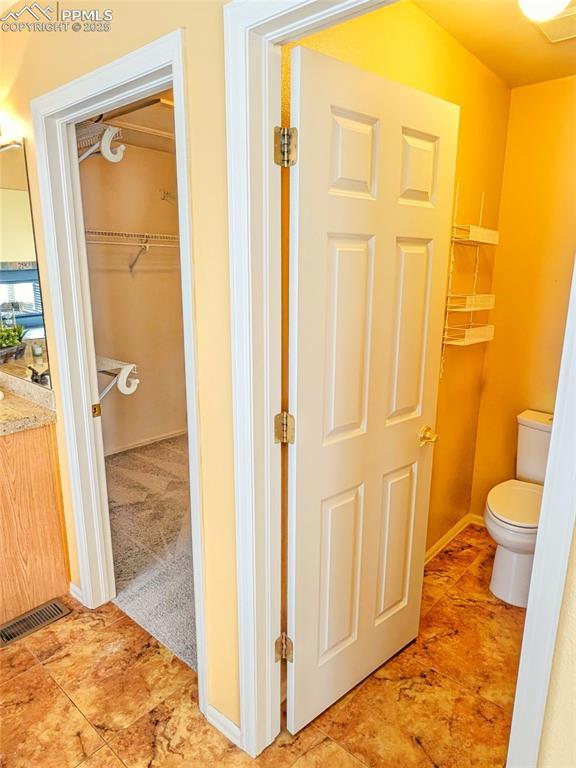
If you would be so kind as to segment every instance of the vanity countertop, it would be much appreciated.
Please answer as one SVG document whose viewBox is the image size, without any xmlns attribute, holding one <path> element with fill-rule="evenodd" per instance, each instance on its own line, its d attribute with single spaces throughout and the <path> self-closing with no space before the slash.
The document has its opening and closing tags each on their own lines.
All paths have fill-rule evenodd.
<svg viewBox="0 0 576 768">
<path fill-rule="evenodd" d="M 4 398 L 0 400 L 0 436 L 6 435 L 25 430 L 38 428 L 56 422 L 56 415 L 54 411 L 37 403 L 14 394 L 3 389 Z"/>
</svg>

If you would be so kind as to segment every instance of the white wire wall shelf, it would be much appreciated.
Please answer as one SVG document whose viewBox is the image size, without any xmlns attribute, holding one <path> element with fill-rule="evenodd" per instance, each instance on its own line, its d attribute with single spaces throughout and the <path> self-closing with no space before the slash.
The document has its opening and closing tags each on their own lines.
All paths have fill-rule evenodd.
<svg viewBox="0 0 576 768">
<path fill-rule="evenodd" d="M 86 243 L 106 245 L 106 244 L 131 246 L 138 245 L 147 245 L 151 247 L 166 247 L 179 248 L 179 237 L 174 235 L 155 233 L 135 232 L 113 231 L 105 230 L 85 229 Z"/>
<path fill-rule="evenodd" d="M 449 312 L 465 312 L 488 311 L 494 308 L 495 304 L 495 295 L 491 294 L 450 294 L 448 298 L 447 308 Z"/>
<path fill-rule="evenodd" d="M 445 328 L 444 337 L 444 344 L 450 346 L 469 346 L 490 341 L 494 338 L 494 325 L 489 325 L 469 323 L 465 325 L 449 326 Z"/>
<path fill-rule="evenodd" d="M 457 243 L 473 245 L 498 245 L 499 241 L 499 231 L 490 229 L 476 225 L 467 225 L 453 224 L 452 238 L 453 242 Z"/>
</svg>

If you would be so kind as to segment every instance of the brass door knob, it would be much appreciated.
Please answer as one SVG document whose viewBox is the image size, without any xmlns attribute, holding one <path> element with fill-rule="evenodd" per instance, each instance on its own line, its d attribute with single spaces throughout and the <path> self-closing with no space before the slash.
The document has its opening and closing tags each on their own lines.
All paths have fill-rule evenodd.
<svg viewBox="0 0 576 768">
<path fill-rule="evenodd" d="M 433 430 L 431 426 L 424 426 L 419 433 L 420 445 L 422 447 L 428 444 L 435 443 L 438 439 L 438 435 Z"/>
</svg>

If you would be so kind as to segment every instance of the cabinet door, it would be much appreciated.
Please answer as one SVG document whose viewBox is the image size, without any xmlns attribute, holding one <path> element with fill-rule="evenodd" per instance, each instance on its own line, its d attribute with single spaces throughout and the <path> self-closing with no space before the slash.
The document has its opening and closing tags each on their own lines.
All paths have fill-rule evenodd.
<svg viewBox="0 0 576 768">
<path fill-rule="evenodd" d="M 4 623 L 47 601 L 68 591 L 68 582 L 62 518 L 62 506 L 56 460 L 56 447 L 53 427 L 47 426 L 0 437 L 0 623 Z"/>
</svg>

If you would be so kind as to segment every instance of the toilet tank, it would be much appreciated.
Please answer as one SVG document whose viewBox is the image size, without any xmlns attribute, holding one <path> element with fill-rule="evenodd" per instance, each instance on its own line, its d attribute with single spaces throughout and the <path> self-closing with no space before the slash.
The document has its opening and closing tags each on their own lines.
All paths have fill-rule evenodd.
<svg viewBox="0 0 576 768">
<path fill-rule="evenodd" d="M 516 479 L 543 484 L 547 462 L 553 416 L 551 414 L 530 410 L 526 410 L 517 416 L 518 426 L 518 435 L 516 473 Z"/>
</svg>

